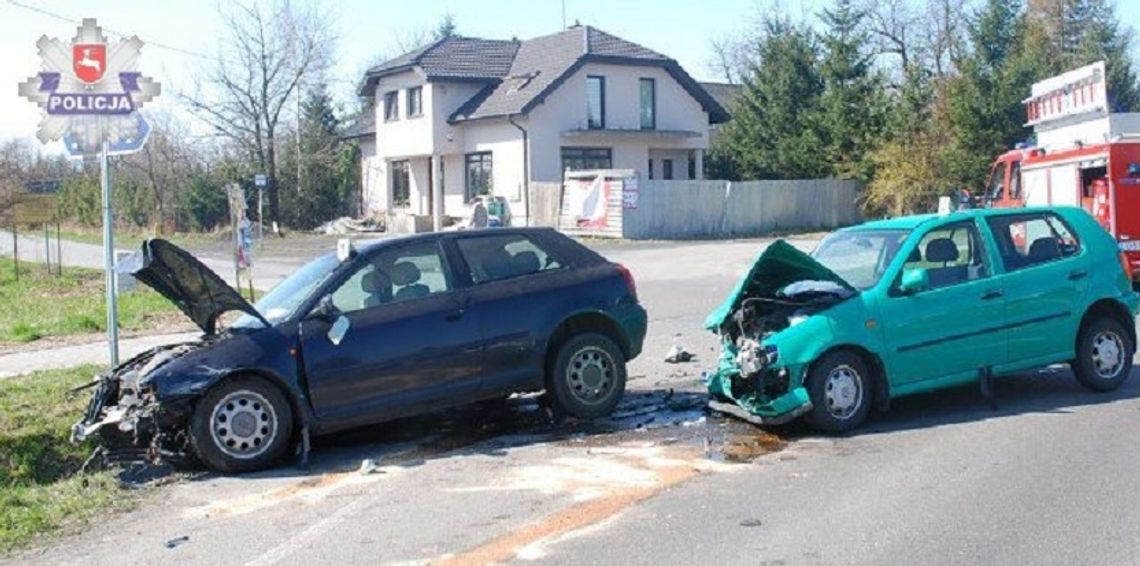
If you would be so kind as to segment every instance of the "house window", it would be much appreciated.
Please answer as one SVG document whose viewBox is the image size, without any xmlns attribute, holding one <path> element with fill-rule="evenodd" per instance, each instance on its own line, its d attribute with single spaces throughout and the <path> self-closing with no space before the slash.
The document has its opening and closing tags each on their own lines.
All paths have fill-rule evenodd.
<svg viewBox="0 0 1140 566">
<path fill-rule="evenodd" d="M 656 97 L 655 94 L 655 80 L 651 78 L 642 78 L 639 80 L 640 88 L 640 128 L 644 130 L 654 130 L 656 125 L 655 118 Z"/>
<path fill-rule="evenodd" d="M 690 152 L 688 158 L 688 179 L 692 180 L 696 179 L 696 157 L 694 152 Z"/>
<path fill-rule="evenodd" d="M 648 179 L 652 180 L 654 177 L 654 173 L 653 160 L 649 158 L 648 163 Z"/>
<path fill-rule="evenodd" d="M 422 87 L 418 87 L 407 88 L 407 113 L 409 118 L 422 116 Z"/>
<path fill-rule="evenodd" d="M 398 120 L 399 116 L 398 111 L 398 91 L 389 91 L 384 94 L 384 121 L 388 122 Z"/>
<path fill-rule="evenodd" d="M 591 75 L 587 77 L 588 129 L 605 129 L 605 77 Z"/>
<path fill-rule="evenodd" d="M 465 199 L 469 202 L 477 196 L 491 194 L 492 190 L 492 152 L 478 152 L 465 155 L 466 184 L 465 189 Z"/>
<path fill-rule="evenodd" d="M 410 203 L 410 171 L 409 162 L 405 160 L 390 162 L 390 172 L 392 192 L 392 207 L 407 207 Z"/>
<path fill-rule="evenodd" d="M 662 159 L 662 169 L 663 179 L 667 180 L 671 180 L 674 178 L 673 165 L 673 159 Z"/>
<path fill-rule="evenodd" d="M 612 149 L 603 147 L 561 147 L 562 171 L 568 170 L 572 171 L 606 169 L 612 168 Z"/>
</svg>

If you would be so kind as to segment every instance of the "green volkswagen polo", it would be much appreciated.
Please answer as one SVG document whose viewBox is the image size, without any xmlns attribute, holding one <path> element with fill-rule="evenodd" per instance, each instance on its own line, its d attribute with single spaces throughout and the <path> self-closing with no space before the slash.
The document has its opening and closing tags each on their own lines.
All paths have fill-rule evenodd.
<svg viewBox="0 0 1140 566">
<path fill-rule="evenodd" d="M 802 416 L 822 431 L 841 432 L 861 425 L 873 406 L 883 411 L 892 398 L 980 381 L 984 393 L 993 378 L 1066 362 L 1081 385 L 1095 391 L 1113 391 L 1129 377 L 1136 345 L 1135 316 L 1140 303 L 1115 240 L 1080 207 L 961 210 L 947 215 L 919 215 L 876 221 L 832 232 L 810 256 L 780 240 L 765 249 L 722 305 L 707 317 L 705 327 L 721 336 L 722 352 L 717 370 L 707 376 L 711 408 L 763 424 L 778 424 Z"/>
</svg>

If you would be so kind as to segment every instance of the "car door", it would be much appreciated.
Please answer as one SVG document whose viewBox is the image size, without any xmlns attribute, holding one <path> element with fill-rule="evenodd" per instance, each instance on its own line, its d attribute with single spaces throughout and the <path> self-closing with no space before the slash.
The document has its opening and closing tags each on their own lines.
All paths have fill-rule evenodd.
<svg viewBox="0 0 1140 566">
<path fill-rule="evenodd" d="M 1000 363 L 1005 349 L 1003 330 L 1003 297 L 999 282 L 992 275 L 992 260 L 976 223 L 973 219 L 953 222 L 929 229 L 910 250 L 901 270 L 894 275 L 892 286 L 880 307 L 884 336 L 887 342 L 892 386 L 896 392 L 902 393 L 932 386 L 931 381 L 949 382 L 964 381 L 976 377 L 978 368 Z M 902 274 L 909 269 L 927 269 L 929 288 L 910 294 L 899 291 Z"/>
<path fill-rule="evenodd" d="M 1006 295 L 1006 315 L 1009 339 L 1002 371 L 1014 371 L 1070 358 L 1075 349 L 1075 329 L 1082 314 L 1081 309 L 1088 286 L 1090 261 L 1074 231 L 1058 216 L 1049 212 L 996 215 L 986 220 L 999 252 L 1004 290 Z"/>
<path fill-rule="evenodd" d="M 437 240 L 384 248 L 358 261 L 359 267 L 336 285 L 329 294 L 335 314 L 324 318 L 310 316 L 301 324 L 302 357 L 313 403 L 319 418 L 346 424 L 382 420 L 473 394 L 477 390 L 482 364 L 478 324 L 462 309 L 462 291 L 456 288 Z"/>
<path fill-rule="evenodd" d="M 471 283 L 468 307 L 478 320 L 485 347 L 484 357 L 485 371 L 483 386 L 485 391 L 502 391 L 541 384 L 545 338 L 551 324 L 551 308 L 558 303 L 557 290 L 570 284 L 570 270 L 566 258 L 559 257 L 555 250 L 530 234 L 508 232 L 499 234 L 485 234 L 455 238 L 454 243 Z"/>
</svg>

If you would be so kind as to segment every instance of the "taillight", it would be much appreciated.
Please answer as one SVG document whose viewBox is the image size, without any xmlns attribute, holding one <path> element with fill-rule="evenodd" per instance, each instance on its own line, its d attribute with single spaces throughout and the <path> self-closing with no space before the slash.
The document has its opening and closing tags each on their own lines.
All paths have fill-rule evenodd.
<svg viewBox="0 0 1140 566">
<path fill-rule="evenodd" d="M 1133 272 L 1130 261 L 1125 252 L 1119 252 L 1119 258 L 1120 262 L 1129 281 L 1133 281 Z"/>
<path fill-rule="evenodd" d="M 637 297 L 637 292 L 635 280 L 630 270 L 625 266 L 621 264 L 615 264 L 623 277 L 629 289 L 631 295 L 636 301 Z"/>
</svg>

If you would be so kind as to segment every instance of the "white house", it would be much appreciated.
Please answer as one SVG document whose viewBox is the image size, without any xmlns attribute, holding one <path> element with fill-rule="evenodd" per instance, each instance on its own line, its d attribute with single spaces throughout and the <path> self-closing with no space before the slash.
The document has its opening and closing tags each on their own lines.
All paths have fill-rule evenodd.
<svg viewBox="0 0 1140 566">
<path fill-rule="evenodd" d="M 565 170 L 611 168 L 636 170 L 643 178 L 678 179 L 700 178 L 711 125 L 729 120 L 726 110 L 673 59 L 589 26 L 576 26 L 558 33 L 523 41 L 448 37 L 369 69 L 358 92 L 375 100 L 375 128 L 359 127 L 350 134 L 361 140 L 364 212 L 387 217 L 397 230 L 429 229 L 433 212 L 449 216 L 466 216 L 469 202 L 478 194 L 506 196 L 516 225 L 526 221 L 530 182 L 561 182 Z"/>
</svg>

